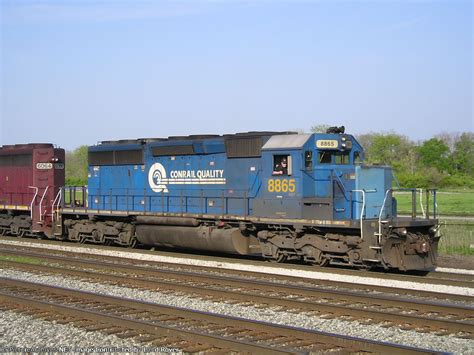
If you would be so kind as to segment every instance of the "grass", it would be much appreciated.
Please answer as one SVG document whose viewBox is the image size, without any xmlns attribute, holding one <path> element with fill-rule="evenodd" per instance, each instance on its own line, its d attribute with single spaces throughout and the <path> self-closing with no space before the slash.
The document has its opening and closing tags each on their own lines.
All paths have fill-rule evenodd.
<svg viewBox="0 0 474 355">
<path fill-rule="evenodd" d="M 474 255 L 474 222 L 470 223 L 462 220 L 454 221 L 441 220 L 440 232 L 442 236 L 439 243 L 439 253 L 443 254 Z"/>
<path fill-rule="evenodd" d="M 452 191 L 437 191 L 437 211 L 439 215 L 473 216 L 474 216 L 474 190 L 459 191 L 454 190 Z M 400 214 L 411 214 L 411 206 L 412 200 L 411 193 L 407 192 L 394 192 L 394 196 L 397 200 L 398 212 Z M 419 194 L 417 194 L 417 213 L 421 216 L 421 210 L 419 198 Z M 433 211 L 433 199 L 430 195 L 430 204 L 429 209 L 432 214 Z M 424 202 L 424 206 L 426 206 L 426 194 L 423 195 Z"/>
<path fill-rule="evenodd" d="M 19 256 L 4 256 L 0 255 L 0 262 L 3 261 L 9 261 L 27 264 L 35 265 L 39 265 L 45 263 L 41 260 L 36 258 L 23 257 Z"/>
</svg>

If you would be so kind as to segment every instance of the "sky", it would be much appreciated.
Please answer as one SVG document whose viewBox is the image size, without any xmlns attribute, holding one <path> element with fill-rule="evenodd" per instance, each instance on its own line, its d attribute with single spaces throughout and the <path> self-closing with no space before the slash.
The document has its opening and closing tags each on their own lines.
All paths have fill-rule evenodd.
<svg viewBox="0 0 474 355">
<path fill-rule="evenodd" d="M 75 0 L 1 0 L 0 145 L 34 142 L 50 142 L 69 150 L 85 144 L 89 145 L 105 140 L 199 134 L 220 134 L 264 130 L 281 131 L 294 130 L 307 131 L 318 124 L 345 125 L 347 133 L 396 132 L 417 141 L 428 139 L 442 132 L 474 131 L 473 102 L 473 2 L 452 0 L 440 1 L 416 1 L 232 0 L 119 1 Z"/>
</svg>

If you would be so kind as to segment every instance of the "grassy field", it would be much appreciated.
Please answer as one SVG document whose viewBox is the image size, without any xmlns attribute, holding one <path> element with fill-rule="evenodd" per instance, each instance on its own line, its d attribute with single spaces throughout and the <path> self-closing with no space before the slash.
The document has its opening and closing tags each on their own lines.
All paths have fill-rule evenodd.
<svg viewBox="0 0 474 355">
<path fill-rule="evenodd" d="M 474 255 L 474 222 L 472 221 L 461 220 L 457 221 L 453 220 L 440 220 L 440 232 L 442 236 L 439 243 L 439 254 Z"/>
<path fill-rule="evenodd" d="M 474 190 L 459 191 L 454 190 L 452 191 L 437 191 L 437 208 L 438 214 L 443 215 L 470 216 L 474 216 Z M 393 196 L 397 199 L 398 213 L 403 214 L 411 214 L 411 193 L 407 192 L 395 192 Z M 421 210 L 419 198 L 419 194 L 417 194 L 417 211 L 420 216 L 421 214 Z M 429 210 L 433 212 L 433 199 L 430 197 L 430 203 Z M 424 206 L 426 206 L 426 195 L 423 196 L 424 202 Z"/>
</svg>

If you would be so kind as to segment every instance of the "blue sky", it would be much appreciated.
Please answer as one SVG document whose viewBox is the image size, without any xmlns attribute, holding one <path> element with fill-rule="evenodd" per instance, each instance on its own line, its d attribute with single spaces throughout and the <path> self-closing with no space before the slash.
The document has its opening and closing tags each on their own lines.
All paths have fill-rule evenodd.
<svg viewBox="0 0 474 355">
<path fill-rule="evenodd" d="M 474 131 L 473 114 L 473 6 L 471 1 L 314 1 L 252 0 L 124 1 L 67 0 L 61 1 L 1 0 L 1 99 L 0 144 L 35 142 L 52 142 L 69 149 L 103 140 L 208 133 L 220 134 L 256 130 L 308 130 L 316 124 L 345 125 L 348 133 L 394 131 L 416 140 L 426 139 L 442 132 Z"/>
</svg>

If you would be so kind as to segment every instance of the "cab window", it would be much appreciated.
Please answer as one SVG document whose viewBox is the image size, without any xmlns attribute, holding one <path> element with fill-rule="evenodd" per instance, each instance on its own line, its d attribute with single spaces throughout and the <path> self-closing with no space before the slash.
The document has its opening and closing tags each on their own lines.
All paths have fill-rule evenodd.
<svg viewBox="0 0 474 355">
<path fill-rule="evenodd" d="M 348 165 L 350 162 L 350 157 L 348 152 L 339 153 L 339 152 L 335 154 L 335 163 L 339 165 Z"/>
<path fill-rule="evenodd" d="M 354 154 L 354 164 L 360 164 L 362 161 L 360 154 L 357 150 Z"/>
<path fill-rule="evenodd" d="M 318 160 L 319 164 L 331 164 L 332 162 L 332 153 L 329 151 L 319 151 L 318 154 Z"/>
<path fill-rule="evenodd" d="M 273 158 L 273 175 L 291 175 L 291 156 L 287 155 L 274 155 Z"/>
</svg>

